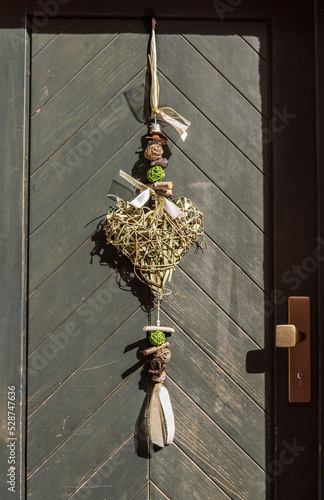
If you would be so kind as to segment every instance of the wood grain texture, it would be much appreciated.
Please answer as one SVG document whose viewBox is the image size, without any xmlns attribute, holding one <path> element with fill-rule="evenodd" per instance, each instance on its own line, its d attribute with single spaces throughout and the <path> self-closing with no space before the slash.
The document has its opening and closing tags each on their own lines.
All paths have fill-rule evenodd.
<svg viewBox="0 0 324 500">
<path fill-rule="evenodd" d="M 110 101 L 78 131 L 50 157 L 46 163 L 31 176 L 31 191 L 34 195 L 30 216 L 30 229 L 31 233 L 78 189 L 107 161 L 122 148 L 127 141 L 143 128 L 143 123 L 139 122 L 131 112 L 126 99 L 127 93 L 131 91 L 133 99 L 140 103 L 144 102 L 144 71 Z M 107 190 L 110 188 L 107 180 Z"/>
<path fill-rule="evenodd" d="M 133 437 L 131 437 L 110 459 L 103 464 L 97 472 L 74 494 L 69 498 L 77 500 L 86 497 L 95 500 L 126 500 L 130 499 L 137 500 L 146 500 L 148 492 L 148 485 L 141 486 L 143 479 L 148 478 L 148 461 L 141 458 L 134 454 L 134 448 Z M 133 495 L 134 490 L 141 489 Z"/>
<path fill-rule="evenodd" d="M 190 117 L 191 125 L 189 130 L 190 138 L 184 142 L 179 140 L 179 136 L 173 128 L 166 124 L 161 124 L 171 140 L 207 177 L 231 200 L 262 230 L 267 234 L 268 228 L 266 209 L 268 205 L 267 201 L 268 181 L 264 174 L 259 171 L 237 148 L 232 142 L 228 139 L 191 103 L 160 73 L 159 78 L 162 91 L 163 100 L 176 109 L 185 117 Z M 181 164 L 174 163 L 171 155 L 170 166 L 181 171 Z"/>
<path fill-rule="evenodd" d="M 131 368 L 139 364 L 137 356 L 137 347 L 127 350 L 127 346 L 134 344 L 136 346 L 145 344 L 145 337 L 142 331 L 141 313 L 137 313 L 124 323 L 121 328 L 98 348 L 83 364 L 73 371 L 67 379 L 57 387 L 56 391 L 42 404 L 36 410 L 29 419 L 30 458 L 29 465 L 30 471 L 34 470 L 39 464 L 59 446 L 89 418 L 92 414 L 123 382 L 122 376 Z M 47 426 L 39 428 L 39 422 L 46 422 Z M 43 443 L 41 450 L 38 444 L 39 440 Z M 43 375 L 40 369 L 39 376 Z"/>
<path fill-rule="evenodd" d="M 71 494 L 92 475 L 94 468 L 103 464 L 120 449 L 123 444 L 131 439 L 136 429 L 136 423 L 144 398 L 138 391 L 138 377 L 134 376 L 116 392 L 89 419 L 50 457 L 42 465 L 29 479 L 28 495 L 31 500 L 42 500 L 48 496 L 48 492 L 54 491 L 57 499 L 64 499 Z M 132 448 L 132 454 L 133 461 L 138 463 L 143 475 L 139 484 L 145 481 L 147 473 L 146 460 L 136 457 Z M 47 421 L 39 422 L 39 425 L 47 427 Z M 38 441 L 39 450 L 42 446 L 42 442 Z"/>
<path fill-rule="evenodd" d="M 30 268 L 31 272 L 30 285 L 30 292 L 38 286 L 93 234 L 97 224 L 104 216 L 113 202 L 107 198 L 108 191 L 113 179 L 119 181 L 119 171 L 122 165 L 133 164 L 137 156 L 135 152 L 141 147 L 140 134 L 137 134 L 120 152 L 104 165 L 63 205 L 30 237 Z"/>
<path fill-rule="evenodd" d="M 150 483 L 150 500 L 165 500 L 169 498 L 163 493 L 161 491 L 151 480 Z"/>
<path fill-rule="evenodd" d="M 70 25 L 74 23 L 74 19 L 64 18 L 53 18 L 50 23 L 44 24 L 43 20 L 39 20 L 35 17 L 30 19 L 30 28 L 32 33 L 31 54 L 31 58 L 33 58 L 42 50 L 48 45 L 61 33 L 68 29 Z"/>
<path fill-rule="evenodd" d="M 247 355 L 265 345 L 264 303 L 267 289 L 267 161 L 260 137 L 263 124 L 266 63 L 255 48 L 226 24 L 175 22 L 175 28 L 160 20 L 158 46 L 162 105 L 170 105 L 193 122 L 187 141 L 183 144 L 168 126 L 170 164 L 166 179 L 174 182 L 174 196 L 187 195 L 204 212 L 208 249 L 197 257 L 192 249 L 182 261 L 172 283 L 173 295 L 162 302 L 162 322 L 177 329 L 171 340 L 172 356 L 166 383 L 174 400 L 178 437 L 175 445 L 152 455 L 151 462 L 139 455 L 138 444 L 146 445 L 145 427 L 136 434 L 148 384 L 140 370 L 136 352 L 144 346 L 143 326 L 149 322 L 145 310 L 148 299 L 148 287 L 134 284 L 131 267 L 115 251 L 105 256 L 109 267 L 100 266 L 97 258 L 89 265 L 95 227 L 113 203 L 107 198 L 112 182 L 119 182 L 119 169 L 139 174 L 142 164 L 147 75 L 146 53 L 149 35 L 144 21 L 133 22 L 121 33 L 124 21 L 71 20 L 72 24 L 55 38 L 48 27 L 46 36 L 40 39 L 33 68 L 35 98 L 41 107 L 32 119 L 31 154 L 29 398 L 29 497 L 34 500 L 54 491 L 57 498 L 88 496 L 92 498 L 202 498 L 238 498 L 264 498 L 267 425 L 264 373 L 247 373 Z M 68 65 L 75 45 L 76 58 Z M 61 76 L 50 82 L 48 74 Z M 42 95 L 43 87 L 48 87 L 48 96 Z M 105 479 L 100 470 L 110 472 Z"/>
<path fill-rule="evenodd" d="M 266 473 L 238 447 L 219 427 L 172 382 L 168 380 L 168 386 L 174 407 L 177 430 L 175 442 L 217 485 L 233 499 L 249 500 L 253 498 L 265 498 L 266 488 Z"/>
<path fill-rule="evenodd" d="M 2 89 L 0 102 L 1 118 L 0 128 L 3 139 L 0 146 L 1 162 L 0 204 L 1 208 L 0 247 L 1 296 L 0 305 L 1 326 L 0 337 L 0 409 L 1 427 L 0 438 L 2 443 L 0 457 L 1 489 L 1 498 L 5 500 L 15 497 L 23 498 L 25 489 L 25 433 L 26 375 L 25 371 L 26 339 L 26 278 L 27 218 L 28 140 L 28 100 L 27 100 L 29 80 L 27 76 L 29 65 L 26 55 L 29 50 L 29 43 L 23 24 L 24 8 L 20 5 L 2 3 L 0 7 L 0 55 L 1 65 L 0 80 Z M 12 484 L 8 483 L 9 462 L 11 442 L 15 445 L 15 492 L 7 490 Z M 14 401 L 12 394 L 8 395 L 8 387 L 14 387 Z M 14 408 L 7 406 L 12 400 Z M 8 432 L 14 428 L 14 435 Z"/>
<path fill-rule="evenodd" d="M 78 77 L 74 79 L 32 118 L 31 137 L 31 171 L 33 171 L 43 163 L 64 143 L 83 126 L 85 122 L 104 106 L 109 100 L 141 70 L 147 65 L 146 53 L 147 35 L 131 33 L 123 33 L 113 40 L 112 46 L 108 45 L 98 56 L 79 73 Z M 109 85 L 104 84 L 109 80 Z"/>
<path fill-rule="evenodd" d="M 88 64 L 95 59 L 98 54 L 129 24 L 126 20 L 116 20 L 114 24 L 108 20 L 93 20 L 89 19 L 86 25 L 84 20 L 77 20 L 70 24 L 67 31 L 64 31 L 54 38 L 49 37 L 48 44 L 37 56 L 33 58 L 31 66 L 34 76 L 34 85 L 32 86 L 31 103 L 31 114 L 39 112 L 41 107 L 51 99 L 81 71 Z M 113 33 L 106 33 L 107 28 L 115 32 Z M 91 34 L 87 35 L 88 29 Z"/>
<path fill-rule="evenodd" d="M 244 41 L 260 55 L 265 61 L 269 61 L 269 33 L 270 25 L 269 21 L 262 22 L 248 21 L 242 22 L 237 20 L 233 21 L 227 21 L 228 26 L 230 26 L 233 31 L 242 37 Z"/>
<path fill-rule="evenodd" d="M 267 76 L 268 70 L 266 62 L 258 56 L 257 52 L 253 49 L 226 23 L 213 21 L 204 23 L 203 32 L 200 21 L 191 22 L 189 27 L 185 21 L 171 21 L 171 26 L 175 28 L 177 32 L 181 33 L 186 40 L 234 87 L 261 113 L 267 116 L 268 112 L 267 107 Z M 254 76 L 259 74 L 259 79 Z"/>
<path fill-rule="evenodd" d="M 189 498 L 192 500 L 201 500 L 203 491 L 204 498 L 208 499 L 223 500 L 231 498 L 224 492 L 206 475 L 175 445 L 162 450 L 154 455 L 152 461 L 151 476 L 153 483 L 158 484 L 161 489 L 170 499 L 183 498 Z M 162 500 L 161 495 L 156 498 Z"/>
<path fill-rule="evenodd" d="M 264 272 L 266 239 L 264 235 L 217 187 L 185 156 L 170 142 L 169 146 L 172 154 L 172 162 L 176 166 L 171 176 L 175 186 L 173 191 L 175 197 L 184 195 L 192 200 L 204 214 L 204 226 L 206 232 L 219 247 L 263 289 L 264 285 Z M 183 188 L 182 179 L 186 179 L 186 184 Z"/>
<path fill-rule="evenodd" d="M 192 255 L 190 260 L 188 253 L 182 260 L 179 265 L 202 290 L 216 302 L 226 313 L 236 323 L 262 348 L 265 344 L 265 320 L 264 316 L 265 308 L 265 296 L 261 289 L 252 282 L 207 238 L 208 248 L 202 255 Z"/>
<path fill-rule="evenodd" d="M 262 126 L 266 123 L 258 111 L 242 97 L 240 93 L 187 43 L 183 38 L 175 36 L 173 30 L 163 24 L 160 30 L 160 35 L 157 42 L 157 49 L 159 56 L 158 68 L 183 94 L 201 110 L 206 117 L 214 123 L 225 136 L 231 139 L 237 147 L 241 151 L 262 171 L 263 168 Z M 160 105 L 165 105 L 162 97 Z"/>
<path fill-rule="evenodd" d="M 265 469 L 265 445 L 267 420 L 264 411 L 235 383 L 229 378 L 227 374 L 190 340 L 191 339 L 178 329 L 175 337 L 170 346 L 172 353 L 172 361 L 168 366 L 168 374 L 172 380 L 176 381 L 183 391 L 201 407 L 219 426 L 228 435 L 256 462 Z"/>
<path fill-rule="evenodd" d="M 33 352 L 29 359 L 29 408 L 31 412 L 77 368 L 86 359 L 134 313 L 140 305 L 136 297 L 131 294 L 127 294 L 128 300 L 125 300 L 125 291 L 118 287 L 114 279 L 109 279 L 87 300 L 54 332 Z M 42 384 L 38 384 L 41 376 Z"/>
<path fill-rule="evenodd" d="M 90 239 L 77 250 L 70 259 L 64 262 L 54 274 L 41 285 L 29 299 L 29 328 L 30 334 L 29 353 L 33 352 L 39 344 L 47 338 L 49 334 L 58 328 L 61 323 L 91 295 L 103 282 L 111 277 L 115 281 L 118 277 L 112 267 L 120 268 L 122 264 L 126 262 L 126 258 L 112 251 L 112 258 L 110 262 L 110 266 L 100 266 L 98 257 L 94 257 L 93 264 L 90 264 L 91 260 L 90 255 L 94 247 L 94 243 Z M 97 308 L 100 313 L 100 306 L 98 303 Z"/>
<path fill-rule="evenodd" d="M 184 272 L 178 270 L 174 273 L 171 287 L 172 295 L 164 299 L 162 308 L 172 319 L 183 330 L 236 382 L 262 407 L 265 408 L 265 382 L 263 373 L 254 374 L 246 372 L 246 358 L 248 352 L 257 349 L 258 345 L 253 342 L 250 337 L 243 332 L 215 303 L 210 300 Z M 196 297 L 195 301 L 183 300 L 184 295 L 188 297 Z"/>
<path fill-rule="evenodd" d="M 129 500 L 148 500 L 149 498 L 149 491 L 150 485 L 148 480 L 147 482 L 145 482 L 143 486 L 141 486 L 130 498 L 129 496 Z"/>
</svg>

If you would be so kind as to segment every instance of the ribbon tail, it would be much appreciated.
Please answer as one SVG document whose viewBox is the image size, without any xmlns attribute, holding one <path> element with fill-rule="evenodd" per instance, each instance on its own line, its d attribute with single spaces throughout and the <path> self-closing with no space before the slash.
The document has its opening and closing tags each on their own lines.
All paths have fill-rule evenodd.
<svg viewBox="0 0 324 500">
<path fill-rule="evenodd" d="M 142 191 L 147 189 L 147 185 L 146 185 L 139 181 L 134 178 L 128 174 L 121 170 L 119 171 L 119 175 L 136 188 Z"/>
<path fill-rule="evenodd" d="M 166 444 L 172 444 L 173 442 L 175 431 L 175 427 L 174 416 L 171 402 L 169 394 L 167 389 L 162 385 L 159 392 L 159 397 L 163 414 L 165 427 L 166 439 Z"/>
<path fill-rule="evenodd" d="M 174 219 L 178 218 L 179 217 L 183 217 L 184 215 L 182 211 L 172 202 L 169 200 L 165 198 L 164 199 L 164 208 L 170 216 Z"/>
<path fill-rule="evenodd" d="M 178 132 L 181 137 L 183 141 L 187 138 L 187 130 L 190 125 L 190 122 L 177 113 L 174 109 L 167 107 L 163 108 L 159 108 L 159 100 L 160 88 L 157 73 L 157 55 L 156 44 L 155 31 L 153 28 L 152 31 L 150 49 L 150 53 L 148 56 L 150 64 L 151 74 L 151 93 L 150 95 L 151 107 L 154 113 L 159 115 L 159 116 L 173 127 Z M 177 120 L 180 119 L 186 124 L 184 125 Z"/>
<path fill-rule="evenodd" d="M 186 138 L 188 134 L 187 135 L 187 130 L 190 125 L 190 121 L 189 123 L 188 121 L 189 125 L 184 125 L 177 120 L 161 110 L 162 109 L 157 109 L 157 113 L 178 132 L 181 137 L 181 138 L 184 142 Z"/>
<path fill-rule="evenodd" d="M 159 394 L 162 384 L 157 382 L 154 386 L 151 397 L 150 404 L 148 412 L 148 426 L 151 442 L 156 445 L 162 448 L 164 447 L 167 439 L 165 432 L 165 427 L 164 422 L 162 416 L 162 410 L 160 401 Z"/>
<path fill-rule="evenodd" d="M 139 194 L 136 198 L 131 201 L 130 200 L 130 205 L 131 205 L 137 208 L 141 208 L 149 199 L 151 195 L 151 189 L 149 188 Z"/>
</svg>

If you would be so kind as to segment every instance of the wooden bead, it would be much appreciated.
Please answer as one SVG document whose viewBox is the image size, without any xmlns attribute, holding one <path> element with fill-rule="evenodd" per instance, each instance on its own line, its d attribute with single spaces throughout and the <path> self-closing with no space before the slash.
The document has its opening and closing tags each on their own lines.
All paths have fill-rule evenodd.
<svg viewBox="0 0 324 500">
<path fill-rule="evenodd" d="M 166 139 L 166 137 L 162 130 L 162 128 L 160 124 L 155 123 L 151 123 L 149 126 L 149 133 L 152 135 L 157 135 L 161 136 Z"/>
<path fill-rule="evenodd" d="M 171 182 L 155 182 L 149 187 L 152 187 L 154 189 L 165 190 L 172 189 L 173 187 L 173 183 Z"/>
<path fill-rule="evenodd" d="M 172 196 L 173 195 L 173 191 L 171 190 L 156 190 L 156 194 L 162 196 L 166 197 L 167 198 Z"/>
<path fill-rule="evenodd" d="M 145 356 L 156 353 L 158 351 L 161 349 L 168 347 L 169 347 L 169 343 L 167 342 L 166 342 L 160 346 L 154 346 L 147 349 L 143 351 L 143 353 Z"/>
<path fill-rule="evenodd" d="M 149 332 L 157 330 L 159 330 L 165 333 L 174 333 L 175 331 L 174 329 L 170 327 L 158 326 L 147 326 L 143 327 L 143 332 Z"/>
</svg>

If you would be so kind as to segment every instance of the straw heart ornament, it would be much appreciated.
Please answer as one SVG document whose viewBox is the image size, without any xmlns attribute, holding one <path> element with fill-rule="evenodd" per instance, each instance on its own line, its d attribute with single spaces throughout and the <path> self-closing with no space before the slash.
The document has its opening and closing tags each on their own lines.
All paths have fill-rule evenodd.
<svg viewBox="0 0 324 500">
<path fill-rule="evenodd" d="M 160 447 L 172 443 L 175 431 L 174 419 L 171 402 L 167 389 L 162 385 L 166 377 L 166 367 L 171 357 L 170 343 L 165 338 L 175 332 L 171 326 L 160 326 L 160 304 L 164 295 L 170 293 L 166 285 L 171 281 L 173 272 L 180 260 L 194 244 L 204 243 L 203 214 L 192 201 L 185 197 L 173 199 L 172 182 L 164 180 L 168 161 L 163 155 L 167 139 L 157 121 L 157 114 L 175 128 L 185 141 L 190 123 L 171 108 L 159 108 L 159 85 L 157 75 L 157 58 L 155 38 L 155 21 L 153 17 L 152 24 L 151 51 L 149 56 L 151 71 L 151 107 L 154 114 L 154 122 L 150 123 L 148 141 L 144 156 L 149 163 L 147 170 L 147 183 L 143 183 L 120 170 L 121 177 L 134 186 L 139 192 L 130 203 L 116 196 L 117 202 L 107 214 L 104 228 L 107 241 L 113 245 L 130 260 L 138 277 L 149 286 L 157 302 L 157 317 L 155 325 L 144 326 L 143 331 L 147 334 L 150 347 L 144 350 L 143 354 L 149 365 L 149 371 L 153 384 L 147 416 L 147 421 L 151 442 Z M 179 120 L 184 121 L 184 126 Z"/>
</svg>

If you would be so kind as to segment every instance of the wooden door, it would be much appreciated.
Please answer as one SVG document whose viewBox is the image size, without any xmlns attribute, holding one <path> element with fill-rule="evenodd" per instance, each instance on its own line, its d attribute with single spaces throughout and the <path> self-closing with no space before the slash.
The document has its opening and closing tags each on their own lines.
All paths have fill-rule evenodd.
<svg viewBox="0 0 324 500">
<path fill-rule="evenodd" d="M 2 422 L 8 422 L 8 399 L 14 391 L 16 426 L 13 437 L 4 425 L 2 441 L 15 440 L 15 497 L 35 499 L 225 498 L 256 499 L 320 498 L 318 443 L 318 370 L 314 367 L 312 404 L 293 407 L 287 402 L 286 353 L 278 353 L 273 371 L 273 323 L 286 321 L 286 300 L 291 288 L 283 277 L 286 270 L 307 257 L 313 249 L 316 233 L 315 157 L 314 76 L 312 14 L 302 2 L 275 1 L 272 7 L 265 2 L 164 2 L 158 9 L 157 41 L 161 104 L 172 106 L 193 123 L 184 144 L 169 126 L 163 126 L 169 138 L 170 162 L 166 176 L 175 183 L 174 194 L 189 196 L 205 214 L 207 249 L 196 254 L 193 248 L 182 260 L 171 282 L 172 294 L 162 301 L 162 321 L 175 327 L 167 381 L 176 419 L 176 443 L 158 452 L 150 449 L 144 424 L 149 381 L 138 357 L 146 342 L 141 328 L 151 320 L 149 289 L 136 279 L 128 261 L 103 242 L 95 228 L 113 202 L 106 195 L 117 188 L 127 197 L 127 186 L 120 186 L 119 169 L 135 176 L 141 171 L 144 138 L 147 132 L 149 77 L 147 59 L 151 13 L 131 4 L 125 16 L 124 6 L 107 7 L 103 2 L 46 2 L 18 2 L 1 16 L 0 48 L 3 87 L 2 114 L 9 139 L 2 144 L 4 160 L 1 206 L 6 215 L 0 241 L 4 250 L 1 265 L 5 289 L 1 309 L 6 329 L 1 338 Z M 312 296 L 314 328 L 316 332 L 316 272 L 299 289 L 300 294 Z M 296 441 L 298 457 L 283 464 L 282 453 Z M 8 469 L 11 448 L 1 454 L 1 471 Z M 300 92 L 310 96 L 310 104 L 299 99 Z M 3 498 L 14 498 L 5 484 Z M 314 359 L 318 350 L 316 333 L 313 340 Z M 293 78 L 297 67 L 301 72 L 298 81 Z M 307 156 L 310 163 L 307 173 L 304 164 Z M 303 205 L 297 203 L 302 192 Z"/>
<path fill-rule="evenodd" d="M 170 127 L 163 128 L 169 137 L 170 159 L 166 177 L 174 182 L 174 194 L 188 196 L 204 212 L 207 249 L 197 254 L 190 251 L 182 261 L 171 282 L 172 294 L 162 301 L 163 322 L 177 329 L 171 343 L 173 356 L 169 366 L 167 386 L 173 402 L 177 427 L 175 444 L 154 454 L 147 448 L 143 416 L 149 380 L 137 363 L 136 349 L 145 346 L 142 328 L 148 322 L 149 291 L 135 276 L 128 262 L 111 247 L 101 247 L 103 255 L 93 257 L 95 228 L 111 204 L 107 197 L 113 181 L 120 182 L 119 169 L 138 175 L 143 164 L 143 146 L 147 130 L 145 114 L 148 94 L 148 63 L 149 21 L 92 19 L 60 19 L 48 22 L 45 33 L 38 33 L 36 17 L 31 33 L 31 103 L 30 182 L 28 399 L 27 492 L 30 498 L 110 498 L 150 497 L 186 498 L 266 498 L 267 427 L 269 410 L 264 375 L 247 368 L 249 356 L 262 348 L 266 359 L 269 354 L 265 346 L 264 300 L 268 273 L 268 168 L 266 143 L 262 141 L 262 129 L 267 129 L 268 99 L 268 37 L 266 21 L 243 25 L 239 23 L 163 20 L 157 24 L 157 42 L 161 105 L 170 105 L 192 122 L 188 139 L 183 143 Z"/>
</svg>

